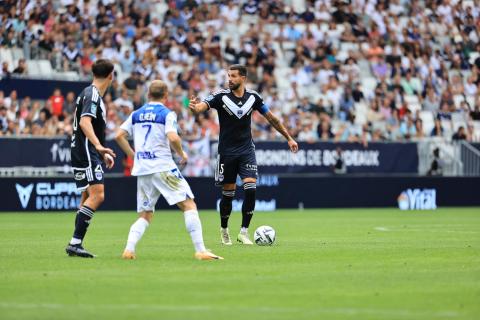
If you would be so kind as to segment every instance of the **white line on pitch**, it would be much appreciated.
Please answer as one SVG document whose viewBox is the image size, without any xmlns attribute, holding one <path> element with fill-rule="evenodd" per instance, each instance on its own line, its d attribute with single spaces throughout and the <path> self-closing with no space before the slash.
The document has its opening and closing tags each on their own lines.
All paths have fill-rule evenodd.
<svg viewBox="0 0 480 320">
<path fill-rule="evenodd" d="M 340 308 L 324 308 L 320 307 L 312 308 L 307 307 L 303 308 L 289 307 L 255 307 L 251 306 L 247 307 L 237 306 L 183 306 L 161 305 L 122 304 L 87 304 L 76 304 L 24 303 L 12 303 L 0 302 L 0 308 L 25 309 L 52 309 L 52 310 L 77 308 L 92 309 L 136 310 L 165 311 L 176 311 L 180 312 L 191 311 L 199 312 L 224 311 L 230 311 L 234 310 L 246 312 L 252 311 L 257 312 L 266 312 L 283 313 L 288 312 L 297 313 L 306 312 L 309 314 L 332 314 L 352 316 L 357 316 L 362 314 L 366 314 L 389 317 L 401 317 L 410 318 L 416 316 L 423 316 L 439 318 L 455 318 L 459 316 L 459 313 L 451 311 L 416 311 L 404 309 L 385 309 L 348 307 Z"/>
</svg>

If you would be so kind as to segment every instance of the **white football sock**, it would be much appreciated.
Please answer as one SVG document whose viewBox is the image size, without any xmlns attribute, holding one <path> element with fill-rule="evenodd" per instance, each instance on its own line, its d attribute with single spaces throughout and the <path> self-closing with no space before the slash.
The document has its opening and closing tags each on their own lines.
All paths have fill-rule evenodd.
<svg viewBox="0 0 480 320">
<path fill-rule="evenodd" d="M 248 228 L 242 227 L 241 226 L 240 232 L 244 234 L 248 233 Z"/>
<path fill-rule="evenodd" d="M 198 211 L 196 210 L 189 210 L 184 212 L 185 223 L 187 231 L 189 232 L 196 252 L 202 252 L 206 251 L 203 239 L 202 229 L 201 222 L 199 218 Z"/>
<path fill-rule="evenodd" d="M 83 240 L 72 237 L 71 241 L 70 242 L 71 245 L 75 245 L 80 244 L 83 242 L 81 241 Z"/>
<path fill-rule="evenodd" d="M 135 252 L 135 249 L 136 245 L 143 235 L 146 229 L 149 225 L 149 223 L 146 219 L 142 218 L 138 218 L 136 222 L 132 224 L 128 237 L 127 243 L 126 250 L 133 252 Z"/>
</svg>

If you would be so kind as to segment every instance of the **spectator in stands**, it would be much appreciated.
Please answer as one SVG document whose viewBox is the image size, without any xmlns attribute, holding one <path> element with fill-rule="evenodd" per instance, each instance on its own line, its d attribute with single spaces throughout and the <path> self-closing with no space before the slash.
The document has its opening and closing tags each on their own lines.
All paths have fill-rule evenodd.
<svg viewBox="0 0 480 320">
<path fill-rule="evenodd" d="M 401 82 L 401 85 L 405 94 L 410 95 L 415 95 L 419 93 L 419 89 L 415 83 L 412 77 L 412 73 L 409 71 L 407 71 L 405 75 L 405 80 L 404 78 Z"/>
<path fill-rule="evenodd" d="M 59 88 L 56 88 L 53 93 L 51 97 L 49 99 L 52 109 L 52 114 L 57 117 L 62 117 L 62 121 L 63 119 L 63 114 L 64 98 Z"/>
<path fill-rule="evenodd" d="M 138 71 L 134 71 L 127 79 L 125 79 L 122 85 L 122 90 L 125 90 L 128 94 L 129 97 L 133 97 L 133 95 L 137 93 L 137 91 L 141 89 L 142 82 L 140 78 L 140 74 Z"/>
<path fill-rule="evenodd" d="M 114 101 L 113 103 L 117 108 L 128 107 L 131 112 L 134 108 L 133 104 L 131 100 L 128 95 L 127 91 L 126 90 L 122 90 L 121 96 Z M 129 112 L 127 115 L 128 116 Z"/>
<path fill-rule="evenodd" d="M 221 12 L 220 14 L 223 19 L 225 24 L 231 24 L 235 25 L 239 19 L 240 17 L 240 12 L 238 6 L 235 5 L 234 2 L 229 1 L 226 5 L 221 6 Z"/>
<path fill-rule="evenodd" d="M 11 105 L 18 106 L 19 104 L 19 102 L 17 92 L 16 90 L 12 90 L 9 96 L 4 98 L 3 101 L 4 106 L 8 109 L 10 109 Z M 16 113 L 16 108 L 15 111 Z"/>
<path fill-rule="evenodd" d="M 367 121 L 370 122 L 377 122 L 385 120 L 385 116 L 384 115 L 380 110 L 380 99 L 377 99 L 373 100 L 369 109 L 367 113 Z"/>
<path fill-rule="evenodd" d="M 37 125 L 41 130 L 45 125 L 47 121 L 48 121 L 51 116 L 48 110 L 44 108 L 42 108 L 39 113 L 39 114 L 38 118 L 34 121 L 34 125 Z"/>
<path fill-rule="evenodd" d="M 404 139 L 409 140 L 416 136 L 417 132 L 416 128 L 411 112 L 408 112 L 408 113 L 404 120 L 401 122 L 400 127 L 400 131 Z"/>
<path fill-rule="evenodd" d="M 475 106 L 474 110 L 471 111 L 470 114 L 471 119 L 475 121 L 480 121 L 480 104 L 477 103 Z"/>
<path fill-rule="evenodd" d="M 303 112 L 312 112 L 314 108 L 314 105 L 309 101 L 307 97 L 304 97 L 298 105 L 297 108 L 298 111 Z"/>
<path fill-rule="evenodd" d="M 425 137 L 424 131 L 423 128 L 423 121 L 419 118 L 418 117 L 415 121 L 415 128 L 416 132 L 415 137 L 417 140 Z"/>
<path fill-rule="evenodd" d="M 452 114 L 451 110 L 455 107 L 452 105 L 452 107 L 447 103 L 443 103 L 441 106 L 441 108 L 437 114 L 437 118 L 440 120 L 446 120 L 450 121 L 452 118 Z"/>
<path fill-rule="evenodd" d="M 125 155 L 123 159 L 122 158 L 123 173 L 125 177 L 127 177 L 131 176 L 131 171 L 133 167 L 133 159 L 130 157 L 126 155 Z"/>
<path fill-rule="evenodd" d="M 0 135 L 2 135 L 6 133 L 8 125 L 7 116 L 7 109 L 4 105 L 0 105 Z"/>
<path fill-rule="evenodd" d="M 17 69 L 16 67 L 13 71 L 14 74 L 27 74 L 27 67 L 25 59 L 21 58 L 23 59 L 19 59 Z"/>
<path fill-rule="evenodd" d="M 80 52 L 76 46 L 74 39 L 70 39 L 67 46 L 63 49 L 63 67 L 65 71 L 79 71 L 79 67 L 81 59 L 81 56 Z"/>
<path fill-rule="evenodd" d="M 440 157 L 440 152 L 439 148 L 435 148 L 433 152 L 433 159 L 431 163 L 431 165 L 427 173 L 428 176 L 441 176 L 443 173 L 443 161 Z"/>
<path fill-rule="evenodd" d="M 297 138 L 298 141 L 302 141 L 310 143 L 314 143 L 318 138 L 317 139 L 317 134 L 313 128 L 313 122 L 309 122 L 305 124 L 302 127 L 301 131 L 298 133 Z"/>
<path fill-rule="evenodd" d="M 343 149 L 342 151 L 341 147 L 337 147 L 336 150 L 336 157 L 335 164 L 332 168 L 333 172 L 336 174 L 345 174 L 347 173 L 347 169 L 344 158 L 343 153 Z"/>
<path fill-rule="evenodd" d="M 0 79 L 7 78 L 11 77 L 10 76 L 9 66 L 7 62 L 5 61 L 3 62 L 2 63 L 2 67 L 0 71 Z"/>
<path fill-rule="evenodd" d="M 443 137 L 444 133 L 444 130 L 440 119 L 436 119 L 434 123 L 434 127 L 432 130 L 430 135 L 433 137 Z"/>
<path fill-rule="evenodd" d="M 426 111 L 437 112 L 439 108 L 439 102 L 440 102 L 438 97 L 435 93 L 434 89 L 430 86 L 427 90 L 427 94 L 425 98 L 422 103 L 422 109 Z"/>
<path fill-rule="evenodd" d="M 329 120 L 325 119 L 318 124 L 317 129 L 317 134 L 318 138 L 322 141 L 326 141 L 330 140 L 334 138 L 334 134 L 332 133 L 331 126 Z"/>
<path fill-rule="evenodd" d="M 121 57 L 120 58 L 120 63 L 122 71 L 123 72 L 127 74 L 129 74 L 134 70 L 135 58 L 134 54 L 131 53 L 131 50 L 125 50 L 125 51 Z"/>
<path fill-rule="evenodd" d="M 386 62 L 383 58 L 383 56 L 380 57 L 382 58 L 372 64 L 372 71 L 374 76 L 380 79 L 385 79 L 388 73 L 388 67 Z"/>
<path fill-rule="evenodd" d="M 6 1 L 14 12 L 0 17 L 0 46 L 22 50 L 26 59 L 49 59 L 55 71 L 80 71 L 79 77 L 89 75 L 92 62 L 104 56 L 117 57 L 121 68 L 118 73 L 120 83 L 109 91 L 114 101 L 120 96 L 121 87 L 127 90 L 128 97 L 135 107 L 141 104 L 145 91 L 144 82 L 159 77 L 179 91 L 169 99 L 169 104 L 181 113 L 184 99 L 196 89 L 204 93 L 224 86 L 225 78 L 223 63 L 247 63 L 250 75 L 250 88 L 267 97 L 272 90 L 279 90 L 278 104 L 287 122 L 294 126 L 299 121 L 299 133 L 303 130 L 304 120 L 328 110 L 331 119 L 313 122 L 314 129 L 321 122 L 340 121 L 339 139 L 360 139 L 364 132 L 357 129 L 355 120 L 360 123 L 369 115 L 381 114 L 387 123 L 386 134 L 366 127 L 366 135 L 377 141 L 384 136 L 391 140 L 401 139 L 400 122 L 406 126 L 408 101 L 419 99 L 421 111 L 430 112 L 449 126 L 456 105 L 472 120 L 480 120 L 478 106 L 480 57 L 475 57 L 480 50 L 478 27 L 478 8 L 446 2 L 436 4 L 395 0 L 388 2 L 357 1 L 347 5 L 342 2 L 317 1 L 302 8 L 295 5 L 287 6 L 281 1 L 247 1 L 240 4 L 232 0 L 219 5 L 206 1 L 197 6 L 194 2 L 170 1 L 166 13 L 157 11 L 158 6 L 147 0 L 126 3 L 115 1 L 77 1 L 45 2 L 39 0 L 16 6 L 14 1 Z M 34 121 L 20 116 L 20 110 L 25 114 L 23 101 L 18 101 L 13 112 L 7 107 L 8 114 L 16 114 L 8 132 L 28 132 L 45 134 L 54 130 L 43 130 Z M 301 112 L 296 108 L 304 97 L 317 102 L 317 107 Z M 184 112 L 183 116 L 190 129 L 202 120 Z M 8 76 L 13 66 L 2 60 L 1 78 Z M 116 118 L 125 116 L 127 108 L 112 105 Z M 370 88 L 368 78 L 374 78 L 378 83 L 378 87 Z M 228 40 L 221 37 L 231 37 L 231 30 L 235 30 L 235 39 Z M 64 119 L 56 124 L 66 128 Z M 459 102 L 464 93 L 466 102 Z M 70 114 L 64 105 L 64 115 Z M 262 138 L 270 137 L 263 131 Z"/>
<path fill-rule="evenodd" d="M 467 128 L 467 141 L 474 143 L 479 143 L 480 141 L 480 132 L 479 130 L 475 130 L 475 126 L 471 123 L 468 123 Z"/>
<path fill-rule="evenodd" d="M 67 93 L 66 98 L 64 102 L 63 107 L 62 109 L 65 117 L 68 115 L 72 115 L 74 112 L 76 107 L 75 100 L 75 93 L 72 91 L 71 91 Z"/>
<path fill-rule="evenodd" d="M 359 102 L 365 99 L 365 97 L 362 90 L 360 81 L 355 84 L 355 88 L 352 91 L 352 96 L 355 102 Z"/>
<path fill-rule="evenodd" d="M 454 133 L 452 137 L 452 140 L 456 141 L 461 140 L 467 140 L 467 137 L 464 126 L 460 126 L 457 131 L 457 132 Z"/>
</svg>

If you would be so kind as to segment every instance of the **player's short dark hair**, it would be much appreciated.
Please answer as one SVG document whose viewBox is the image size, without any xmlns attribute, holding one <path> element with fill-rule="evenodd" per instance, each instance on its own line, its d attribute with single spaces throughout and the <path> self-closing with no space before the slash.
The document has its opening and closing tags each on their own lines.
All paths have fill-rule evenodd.
<svg viewBox="0 0 480 320">
<path fill-rule="evenodd" d="M 247 69 L 245 65 L 239 64 L 234 64 L 229 67 L 229 70 L 238 70 L 239 74 L 242 76 L 247 76 Z"/>
<path fill-rule="evenodd" d="M 114 68 L 113 64 L 110 60 L 106 59 L 98 59 L 92 66 L 92 72 L 95 78 L 101 78 L 103 79 L 108 77 L 112 72 Z"/>
<path fill-rule="evenodd" d="M 148 94 L 148 95 L 150 99 L 163 99 L 167 93 L 168 89 L 167 85 L 162 81 L 160 80 L 153 80 L 149 87 Z"/>
</svg>

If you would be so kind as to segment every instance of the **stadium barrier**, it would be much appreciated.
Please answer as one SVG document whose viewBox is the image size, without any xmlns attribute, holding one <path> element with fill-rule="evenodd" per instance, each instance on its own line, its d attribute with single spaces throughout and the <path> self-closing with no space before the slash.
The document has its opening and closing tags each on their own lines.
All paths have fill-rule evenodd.
<svg viewBox="0 0 480 320">
<path fill-rule="evenodd" d="M 55 89 L 60 89 L 63 94 L 72 91 L 77 95 L 86 87 L 90 84 L 90 82 L 80 81 L 77 78 L 75 81 L 57 80 L 41 78 L 36 79 L 26 78 L 7 77 L 0 80 L 0 87 L 7 97 L 11 92 L 16 89 L 18 97 L 22 99 L 28 96 L 32 99 L 46 100 L 50 97 Z"/>
<path fill-rule="evenodd" d="M 260 141 L 255 144 L 259 174 L 281 174 L 285 173 L 298 174 L 331 173 L 337 158 L 337 147 L 342 149 L 347 173 L 364 174 L 418 174 L 419 157 L 416 143 L 369 143 L 367 147 L 357 143 L 336 143 L 330 142 L 300 143 L 300 151 L 296 154 L 289 152 L 287 142 L 270 142 Z M 0 156 L 0 168 L 7 168 L 27 166 L 36 167 L 66 167 L 67 172 L 70 165 L 70 139 L 66 137 L 49 139 L 41 138 L 30 138 L 26 139 L 0 138 L 0 150 L 9 150 Z M 204 177 L 213 176 L 216 160 L 217 141 L 211 141 L 207 138 L 198 140 L 184 142 L 185 149 L 190 156 L 188 166 L 181 171 L 186 177 Z M 117 160 L 113 170 L 106 170 L 107 173 L 119 173 L 123 171 L 121 160 L 124 155 L 118 146 L 114 141 L 107 141 L 107 146 L 113 149 L 117 154 Z"/>
<path fill-rule="evenodd" d="M 480 206 L 480 198 L 477 193 L 480 182 L 480 177 L 410 177 L 390 176 L 376 177 L 342 176 L 292 177 L 273 175 L 261 175 L 258 181 L 256 211 L 271 211 L 282 208 L 323 208 L 346 207 L 399 207 L 403 209 L 432 209 L 447 206 Z M 71 178 L 1 178 L 0 183 L 0 190 L 2 190 L 2 200 L 0 204 L 0 211 L 72 211 L 77 208 L 80 197 Z M 128 178 L 105 178 L 106 198 L 100 210 L 136 210 L 136 178 Z M 213 178 L 189 178 L 188 180 L 196 197 L 196 201 L 200 209 L 214 209 L 218 204 L 220 197 L 220 189 L 214 186 Z M 241 210 L 242 188 L 237 188 L 237 195 L 233 205 L 235 211 Z M 159 210 L 169 208 L 164 200 L 160 199 L 157 206 Z"/>
</svg>

